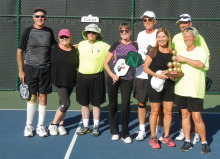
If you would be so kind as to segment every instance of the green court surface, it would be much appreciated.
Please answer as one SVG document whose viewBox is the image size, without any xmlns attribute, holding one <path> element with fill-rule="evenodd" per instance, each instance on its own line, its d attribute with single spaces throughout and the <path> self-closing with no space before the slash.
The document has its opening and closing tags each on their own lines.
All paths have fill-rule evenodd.
<svg viewBox="0 0 220 159">
<path fill-rule="evenodd" d="M 19 92 L 17 91 L 0 91 L 0 109 L 26 109 L 26 101 L 20 99 Z M 220 112 L 220 95 L 207 95 L 205 96 L 204 105 L 204 112 Z M 58 108 L 58 96 L 56 92 L 54 92 L 48 95 L 48 102 L 47 109 L 50 110 L 54 110 Z M 70 110 L 79 110 L 82 108 L 81 107 L 76 101 L 76 94 L 74 91 L 71 96 L 71 103 Z M 131 109 L 132 111 L 136 111 L 137 109 L 137 102 L 135 98 L 131 97 Z M 106 100 L 106 102 L 101 106 L 103 111 L 108 111 L 108 97 Z M 120 106 L 121 101 L 120 92 L 119 94 L 118 98 L 119 108 Z M 150 110 L 149 103 L 147 104 L 147 108 L 148 112 Z M 174 107 L 174 111 L 178 111 L 178 109 L 175 105 Z M 107 94 L 106 93 L 106 98 L 107 96 Z"/>
</svg>

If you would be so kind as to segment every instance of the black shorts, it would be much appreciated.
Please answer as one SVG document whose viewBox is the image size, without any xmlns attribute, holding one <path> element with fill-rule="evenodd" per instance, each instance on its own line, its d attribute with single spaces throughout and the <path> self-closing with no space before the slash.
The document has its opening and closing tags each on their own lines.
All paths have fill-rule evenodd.
<svg viewBox="0 0 220 159">
<path fill-rule="evenodd" d="M 161 92 L 157 92 L 156 90 L 152 88 L 150 80 L 151 80 L 151 77 L 148 81 L 148 92 L 149 92 L 148 94 L 150 102 L 156 103 L 164 101 L 169 102 L 174 102 L 175 98 L 174 89 L 174 82 L 170 80 L 169 79 L 165 80 L 163 90 Z"/>
<path fill-rule="evenodd" d="M 35 94 L 36 95 L 37 93 L 44 94 L 48 94 L 52 92 L 51 75 L 51 69 L 50 67 L 44 68 L 35 67 L 30 65 L 24 65 L 25 78 L 25 82 L 28 84 L 29 88 L 31 94 Z"/>
<path fill-rule="evenodd" d="M 180 109 L 188 109 L 189 112 L 201 112 L 203 111 L 203 107 L 204 99 L 198 98 L 185 97 L 183 96 L 175 95 L 175 103 L 179 108 Z"/>
<path fill-rule="evenodd" d="M 98 106 L 98 107 L 106 101 L 106 94 L 105 77 L 104 72 L 100 72 L 102 73 L 92 74 L 84 74 L 78 73 L 76 89 L 76 100 L 80 105 L 85 106 L 89 105 L 90 104 L 94 106 Z"/>
<path fill-rule="evenodd" d="M 148 79 L 144 79 L 136 78 L 135 81 L 135 89 L 133 97 L 137 99 L 138 101 L 139 102 L 144 104 L 147 103 L 148 99 L 148 90 L 147 92 L 148 84 Z"/>
</svg>

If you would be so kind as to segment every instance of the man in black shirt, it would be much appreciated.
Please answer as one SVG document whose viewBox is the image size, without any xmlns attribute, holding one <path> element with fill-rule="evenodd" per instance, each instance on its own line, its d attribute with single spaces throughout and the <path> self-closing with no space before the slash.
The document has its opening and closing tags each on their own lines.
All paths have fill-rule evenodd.
<svg viewBox="0 0 220 159">
<path fill-rule="evenodd" d="M 34 21 L 34 26 L 26 28 L 21 36 L 18 49 L 17 50 L 17 60 L 20 80 L 24 83 L 24 82 L 28 84 L 29 90 L 31 95 L 27 102 L 27 117 L 26 124 L 24 132 L 24 136 L 29 137 L 33 136 L 33 128 L 32 123 L 36 108 L 36 101 L 38 96 L 39 102 L 38 110 L 39 114 L 38 123 L 36 133 L 41 137 L 48 136 L 47 130 L 43 125 L 45 117 L 46 112 L 47 98 L 47 94 L 51 93 L 52 90 L 50 76 L 50 55 L 51 45 L 56 42 L 54 36 L 53 32 L 49 27 L 44 26 L 47 19 L 46 15 L 46 11 L 42 8 L 35 8 L 33 17 Z M 23 52 L 25 52 L 25 61 L 24 63 L 23 56 Z"/>
</svg>

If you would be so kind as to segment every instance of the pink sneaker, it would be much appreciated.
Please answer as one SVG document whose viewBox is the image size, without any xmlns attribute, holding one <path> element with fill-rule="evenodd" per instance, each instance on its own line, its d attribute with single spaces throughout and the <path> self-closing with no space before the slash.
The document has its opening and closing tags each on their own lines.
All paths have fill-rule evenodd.
<svg viewBox="0 0 220 159">
<path fill-rule="evenodd" d="M 150 144 L 152 148 L 157 149 L 161 148 L 160 147 L 160 145 L 157 138 L 155 137 L 151 138 L 150 139 L 150 143 L 148 144 Z"/>
<path fill-rule="evenodd" d="M 176 146 L 173 140 L 168 136 L 169 137 L 165 137 L 164 136 L 163 141 L 168 147 L 175 147 Z"/>
</svg>

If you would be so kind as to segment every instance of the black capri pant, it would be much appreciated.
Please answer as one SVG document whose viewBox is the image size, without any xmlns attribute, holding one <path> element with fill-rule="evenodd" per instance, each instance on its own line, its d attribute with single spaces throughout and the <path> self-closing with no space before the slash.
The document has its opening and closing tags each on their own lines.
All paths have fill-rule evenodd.
<svg viewBox="0 0 220 159">
<path fill-rule="evenodd" d="M 69 109 L 70 105 L 70 97 L 73 90 L 73 87 L 64 87 L 56 86 L 56 89 L 58 93 L 59 99 L 59 110 L 64 113 Z"/>
</svg>

